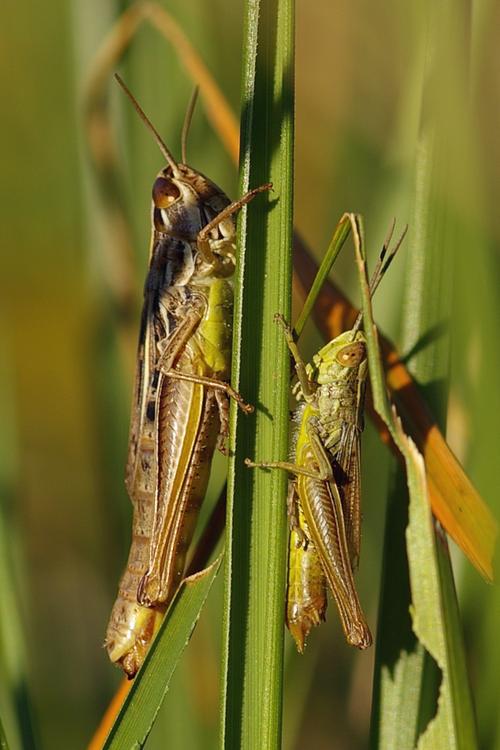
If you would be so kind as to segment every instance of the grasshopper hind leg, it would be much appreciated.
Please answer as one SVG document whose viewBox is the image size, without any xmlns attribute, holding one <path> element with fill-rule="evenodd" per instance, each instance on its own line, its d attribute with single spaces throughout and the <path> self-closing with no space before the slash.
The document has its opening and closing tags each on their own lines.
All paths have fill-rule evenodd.
<svg viewBox="0 0 500 750">
<path fill-rule="evenodd" d="M 214 391 L 219 413 L 220 426 L 216 446 L 217 448 L 223 455 L 228 456 L 228 450 L 226 442 L 229 435 L 229 397 L 222 391 L 217 389 Z"/>
<path fill-rule="evenodd" d="M 287 499 L 287 511 L 289 522 L 290 533 L 294 532 L 296 538 L 295 543 L 297 547 L 301 547 L 306 550 L 309 542 L 309 539 L 304 530 L 300 525 L 299 508 L 298 498 L 296 484 L 294 480 L 289 480 Z"/>
<path fill-rule="evenodd" d="M 299 653 L 303 653 L 307 638 L 312 628 L 319 625 L 325 618 L 327 603 L 326 579 L 315 548 L 309 537 L 295 482 L 290 480 L 287 502 L 290 527 L 288 573 L 286 601 L 286 625 L 294 640 Z"/>
</svg>

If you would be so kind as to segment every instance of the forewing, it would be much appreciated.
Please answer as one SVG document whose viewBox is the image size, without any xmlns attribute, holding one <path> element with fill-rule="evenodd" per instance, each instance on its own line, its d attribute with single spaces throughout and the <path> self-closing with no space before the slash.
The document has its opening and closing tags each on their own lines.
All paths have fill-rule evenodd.
<svg viewBox="0 0 500 750">
<path fill-rule="evenodd" d="M 359 561 L 361 534 L 361 507 L 360 503 L 361 493 L 360 452 L 360 430 L 354 425 L 343 422 L 339 450 L 334 459 L 339 468 L 338 483 L 344 514 L 346 533 L 352 568 L 356 570 Z"/>
<path fill-rule="evenodd" d="M 129 434 L 128 453 L 126 466 L 125 479 L 126 487 L 133 502 L 138 481 L 139 457 L 144 447 L 149 444 L 153 446 L 155 439 L 155 424 L 154 407 L 148 411 L 148 403 L 155 404 L 158 375 L 155 366 L 155 352 L 156 348 L 151 300 L 146 299 L 142 313 L 137 359 L 133 399 Z M 143 462 L 144 466 L 148 465 L 148 471 L 153 472 L 152 460 L 153 452 L 149 461 Z"/>
<path fill-rule="evenodd" d="M 167 342 L 172 336 L 179 322 L 178 316 L 165 308 L 165 300 L 172 295 L 175 286 L 184 284 L 192 272 L 192 259 L 189 246 L 185 242 L 154 233 L 149 268 L 144 289 L 144 302 L 142 312 L 137 357 L 137 364 L 131 418 L 126 475 L 126 484 L 129 494 L 133 501 L 138 487 L 144 490 L 151 481 L 155 482 L 157 458 L 153 447 L 156 440 L 156 427 L 157 401 L 161 376 L 159 372 L 158 360 Z"/>
<path fill-rule="evenodd" d="M 347 541 L 342 502 L 334 479 L 328 481 L 299 476 L 297 480 L 299 495 L 306 522 L 330 589 L 335 599 L 344 631 L 348 642 L 352 645 L 362 648 L 368 647 L 372 641 L 370 632 L 356 591 L 350 559 L 350 552 Z"/>
</svg>

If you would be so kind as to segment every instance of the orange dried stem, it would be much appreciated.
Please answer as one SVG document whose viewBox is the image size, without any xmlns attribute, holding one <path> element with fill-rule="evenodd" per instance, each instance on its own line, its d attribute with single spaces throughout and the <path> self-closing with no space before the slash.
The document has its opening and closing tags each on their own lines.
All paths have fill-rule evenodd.
<svg viewBox="0 0 500 750">
<path fill-rule="evenodd" d="M 131 680 L 123 679 L 106 710 L 86 750 L 102 750 L 107 737 L 130 690 L 133 683 Z"/>
</svg>

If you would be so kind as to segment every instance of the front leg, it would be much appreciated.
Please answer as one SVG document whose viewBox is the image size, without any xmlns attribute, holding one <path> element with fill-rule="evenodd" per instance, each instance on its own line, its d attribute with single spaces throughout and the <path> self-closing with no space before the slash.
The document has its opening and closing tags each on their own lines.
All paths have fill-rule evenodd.
<svg viewBox="0 0 500 750">
<path fill-rule="evenodd" d="M 292 330 L 284 318 L 280 313 L 276 313 L 274 317 L 275 322 L 281 326 L 289 349 L 295 364 L 295 368 L 297 376 L 303 396 L 306 401 L 310 401 L 314 395 L 314 389 L 308 378 L 305 364 L 302 358 L 294 338 Z"/>
<path fill-rule="evenodd" d="M 207 224 L 202 228 L 197 237 L 197 246 L 204 259 L 209 263 L 213 263 L 215 260 L 211 247 L 211 242 L 209 238 L 210 232 L 217 227 L 226 219 L 238 212 L 243 206 L 247 204 L 258 194 L 271 189 L 273 184 L 267 183 L 251 190 L 238 200 L 231 203 L 218 214 Z"/>
<path fill-rule="evenodd" d="M 309 542 L 308 538 L 300 523 L 300 514 L 296 483 L 291 479 L 289 482 L 287 498 L 287 510 L 290 532 L 295 533 L 296 539 L 295 547 L 306 550 Z"/>
<path fill-rule="evenodd" d="M 327 478 L 322 475 L 318 472 L 306 469 L 294 463 L 286 461 L 275 461 L 253 462 L 251 459 L 247 458 L 243 461 L 248 468 L 281 469 L 298 476 L 305 476 L 313 479 L 322 481 Z"/>
<path fill-rule="evenodd" d="M 270 469 L 275 468 L 284 470 L 297 476 L 304 476 L 321 481 L 332 481 L 334 478 L 333 471 L 328 454 L 313 423 L 309 421 L 306 427 L 307 433 L 317 466 L 317 470 L 308 469 L 298 464 L 287 461 L 272 461 L 254 462 L 247 457 L 244 462 L 247 467 L 252 468 L 259 468 Z"/>
</svg>

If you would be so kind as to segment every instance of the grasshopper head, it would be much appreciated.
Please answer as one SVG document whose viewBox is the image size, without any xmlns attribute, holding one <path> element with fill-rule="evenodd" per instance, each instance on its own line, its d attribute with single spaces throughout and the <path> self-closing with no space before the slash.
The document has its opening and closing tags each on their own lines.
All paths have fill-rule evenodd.
<svg viewBox="0 0 500 750">
<path fill-rule="evenodd" d="M 199 232 L 231 202 L 221 189 L 201 173 L 180 162 L 174 170 L 170 164 L 159 173 L 153 185 L 152 193 L 153 203 L 153 222 L 157 232 L 196 244 Z M 234 271 L 235 236 L 236 232 L 233 218 L 229 216 L 214 227 L 207 237 L 208 248 L 200 254 L 201 275 L 209 275 L 217 267 L 217 275 L 230 276 Z"/>
<path fill-rule="evenodd" d="M 200 230 L 229 204 L 229 200 L 222 190 L 202 174 L 183 164 L 178 164 L 175 173 L 170 165 L 164 168 L 158 175 L 153 185 L 152 191 L 154 224 L 157 231 L 173 235 L 189 241 L 195 241 Z M 231 224 L 234 230 L 234 224 L 231 220 Z"/>
<path fill-rule="evenodd" d="M 115 73 L 115 78 L 133 105 L 139 116 L 152 134 L 165 159 L 167 165 L 158 175 L 153 185 L 152 193 L 153 203 L 153 224 L 157 233 L 178 242 L 198 245 L 197 272 L 199 277 L 214 275 L 225 277 L 230 276 L 234 273 L 235 225 L 231 215 L 219 222 L 202 242 L 198 242 L 200 233 L 230 202 L 224 192 L 205 176 L 186 165 L 186 139 L 196 97 L 196 90 L 187 111 L 182 138 L 182 162 L 177 162 L 158 132 L 120 76 Z M 181 252 L 185 253 L 185 245 Z"/>
<path fill-rule="evenodd" d="M 366 345 L 363 331 L 357 331 L 354 336 L 352 331 L 346 331 L 324 346 L 313 358 L 310 375 L 320 385 L 327 384 L 336 380 L 343 380 L 352 373 L 355 377 L 361 365 L 366 362 Z"/>
</svg>

